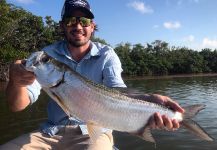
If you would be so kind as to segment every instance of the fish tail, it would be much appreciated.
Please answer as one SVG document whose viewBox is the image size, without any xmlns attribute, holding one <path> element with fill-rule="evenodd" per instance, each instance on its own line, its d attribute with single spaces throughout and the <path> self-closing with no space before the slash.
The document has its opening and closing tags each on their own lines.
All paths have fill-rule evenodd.
<svg viewBox="0 0 217 150">
<path fill-rule="evenodd" d="M 199 105 L 193 105 L 185 107 L 184 106 L 185 112 L 183 117 L 183 121 L 181 122 L 181 126 L 182 125 L 188 130 L 194 134 L 202 139 L 206 140 L 207 141 L 214 141 L 214 139 L 198 124 L 194 121 L 190 118 L 192 118 L 199 112 L 205 108 L 205 105 L 197 104 Z"/>
</svg>

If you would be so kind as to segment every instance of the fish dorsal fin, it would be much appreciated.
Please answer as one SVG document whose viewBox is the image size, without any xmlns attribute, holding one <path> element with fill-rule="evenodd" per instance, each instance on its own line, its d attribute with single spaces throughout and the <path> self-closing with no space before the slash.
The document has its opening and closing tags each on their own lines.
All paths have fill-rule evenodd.
<svg viewBox="0 0 217 150">
<path fill-rule="evenodd" d="M 103 131 L 101 126 L 96 125 L 93 123 L 87 123 L 87 129 L 90 137 L 91 143 L 95 143 L 97 139 L 98 139 L 101 134 L 103 134 L 103 132 L 101 131 Z"/>
</svg>

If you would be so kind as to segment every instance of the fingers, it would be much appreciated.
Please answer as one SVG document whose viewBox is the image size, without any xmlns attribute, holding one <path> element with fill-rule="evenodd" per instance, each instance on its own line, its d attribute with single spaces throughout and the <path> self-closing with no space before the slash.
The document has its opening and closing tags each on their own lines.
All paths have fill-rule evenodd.
<svg viewBox="0 0 217 150">
<path fill-rule="evenodd" d="M 164 115 L 161 116 L 159 113 L 155 113 L 151 118 L 149 124 L 150 128 L 155 129 L 159 129 L 174 130 L 178 129 L 180 126 L 179 122 L 176 120 L 175 119 L 173 120 Z M 166 96 L 155 94 L 153 94 L 149 96 L 150 101 L 161 105 L 163 105 L 175 111 L 177 111 L 181 113 L 184 113 L 185 110 L 176 102 L 174 101 L 170 98 Z"/>
<path fill-rule="evenodd" d="M 181 113 L 184 113 L 184 109 L 176 102 L 172 100 L 168 97 L 167 96 L 167 101 L 164 102 L 164 105 L 170 108 L 175 111 L 177 111 Z"/>
<path fill-rule="evenodd" d="M 163 129 L 164 125 L 163 119 L 159 113 L 155 113 L 154 116 L 155 122 L 157 127 L 161 129 L 162 127 Z"/>
<path fill-rule="evenodd" d="M 151 94 L 149 97 L 150 101 L 154 103 L 161 104 L 159 105 L 164 105 L 164 103 L 166 100 L 166 96 L 164 96 L 157 94 Z"/>
<path fill-rule="evenodd" d="M 166 128 L 166 129 L 170 130 L 173 129 L 173 124 L 171 120 L 171 118 L 170 120 L 167 116 L 163 115 L 162 118 L 164 125 Z"/>
<path fill-rule="evenodd" d="M 159 129 L 168 130 L 170 131 L 177 130 L 180 126 L 178 121 L 174 119 L 174 120 L 169 119 L 167 116 L 163 115 L 162 116 L 158 113 L 156 113 L 150 118 L 149 123 L 149 127 L 152 129 Z"/>
<path fill-rule="evenodd" d="M 172 120 L 173 128 L 174 130 L 178 129 L 180 126 L 179 122 L 175 119 Z"/>
<path fill-rule="evenodd" d="M 152 129 L 164 129 L 164 123 L 163 119 L 159 113 L 156 113 L 152 116 L 151 117 L 149 121 L 149 127 Z"/>
</svg>

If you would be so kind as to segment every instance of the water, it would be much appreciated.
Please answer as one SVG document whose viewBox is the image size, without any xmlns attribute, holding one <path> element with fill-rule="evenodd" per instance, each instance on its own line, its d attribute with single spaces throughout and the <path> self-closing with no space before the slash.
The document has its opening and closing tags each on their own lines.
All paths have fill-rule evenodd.
<svg viewBox="0 0 217 150">
<path fill-rule="evenodd" d="M 179 102 L 183 106 L 194 104 L 206 104 L 206 109 L 201 112 L 193 119 L 198 123 L 213 137 L 217 139 L 217 80 L 217 76 L 205 76 L 203 77 L 190 77 L 168 78 L 142 79 L 144 80 L 130 80 L 126 81 L 128 87 L 135 89 L 140 93 L 157 93 L 165 95 L 168 95 Z M 211 142 L 202 141 L 184 129 L 181 129 L 175 132 L 159 131 L 152 131 L 153 135 L 157 142 L 156 146 L 137 137 L 124 133 L 114 132 L 117 147 L 121 150 L 144 150 L 142 149 L 152 150 L 212 150 L 217 148 L 217 141 Z M 34 104 L 26 110 L 22 112 L 16 113 L 11 113 L 8 109 L 6 104 L 4 101 L 5 98 L 3 92 L 0 92 L 0 117 L 1 115 L 0 130 L 1 134 L 0 139 L 0 144 L 1 144 L 19 135 L 33 130 L 37 128 L 40 123 L 46 119 L 46 111 L 47 97 L 44 93 L 40 96 L 40 100 Z M 0 90 L 2 88 L 0 85 Z"/>
<path fill-rule="evenodd" d="M 0 119 L 1 117 L 0 124 L 0 134 L 1 132 L 0 140 L 0 144 L 2 144 L 24 133 L 26 133 L 34 130 L 38 128 L 41 122 L 43 122 L 47 117 L 46 112 L 47 98 L 48 98 L 46 94 L 44 93 L 39 97 L 40 99 L 34 104 L 23 111 L 21 112 L 12 113 L 7 106 L 6 102 L 5 101 L 5 92 L 4 94 L 5 83 L 1 82 L 0 83 Z"/>
</svg>

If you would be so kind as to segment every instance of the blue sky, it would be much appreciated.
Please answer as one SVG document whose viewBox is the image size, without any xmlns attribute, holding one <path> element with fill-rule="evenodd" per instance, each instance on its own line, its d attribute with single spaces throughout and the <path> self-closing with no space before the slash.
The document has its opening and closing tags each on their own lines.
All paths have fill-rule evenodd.
<svg viewBox="0 0 217 150">
<path fill-rule="evenodd" d="M 96 36 L 106 40 L 110 45 L 115 46 L 118 44 L 128 42 L 132 44 L 139 44 L 145 45 L 146 43 L 150 43 L 156 40 L 162 40 L 168 42 L 170 46 L 183 46 L 191 48 L 195 50 L 200 50 L 203 48 L 209 48 L 213 49 L 217 48 L 217 0 L 88 0 L 95 15 L 95 22 L 99 25 L 99 30 L 96 34 Z M 65 0 L 8 0 L 6 1 L 17 6 L 20 6 L 36 15 L 44 17 L 47 16 L 51 16 L 55 21 L 59 21 L 62 7 Z"/>
</svg>

